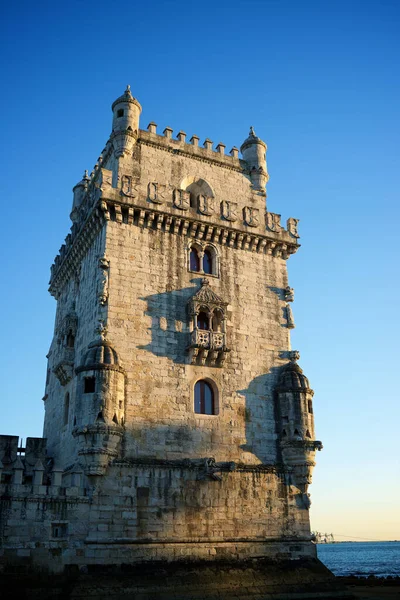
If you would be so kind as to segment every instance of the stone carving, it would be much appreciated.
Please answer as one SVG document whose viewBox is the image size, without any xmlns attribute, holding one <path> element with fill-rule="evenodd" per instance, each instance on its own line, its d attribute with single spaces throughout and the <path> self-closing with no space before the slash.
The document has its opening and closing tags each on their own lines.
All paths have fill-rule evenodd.
<svg viewBox="0 0 400 600">
<path fill-rule="evenodd" d="M 287 286 L 284 290 L 284 298 L 286 302 L 293 302 L 294 300 L 294 289 L 289 286 Z"/>
<path fill-rule="evenodd" d="M 200 194 L 199 196 L 198 194 L 198 209 L 200 213 L 208 216 L 213 214 L 214 212 L 214 198 L 212 197 Z"/>
<path fill-rule="evenodd" d="M 299 351 L 295 350 L 292 350 L 287 353 L 289 360 L 293 362 L 300 360 L 300 355 Z"/>
<path fill-rule="evenodd" d="M 289 304 L 286 304 L 287 323 L 287 327 L 290 329 L 296 328 L 295 327 L 295 326 L 293 314 L 292 310 Z"/>
<path fill-rule="evenodd" d="M 221 204 L 221 217 L 228 221 L 233 222 L 237 220 L 237 204 L 236 202 L 228 201 L 222 201 Z"/>
<path fill-rule="evenodd" d="M 97 328 L 95 329 L 95 333 L 98 334 L 98 335 L 101 340 L 105 340 L 107 336 L 107 326 L 104 320 L 105 319 L 99 319 Z"/>
<path fill-rule="evenodd" d="M 287 229 L 288 231 L 293 237 L 298 238 L 300 237 L 298 233 L 297 227 L 298 225 L 299 219 L 291 218 L 290 217 L 287 221 Z"/>
<path fill-rule="evenodd" d="M 110 261 L 105 257 L 99 257 L 100 276 L 98 296 L 100 304 L 103 306 L 107 303 L 108 299 L 109 279 L 109 271 Z"/>
<path fill-rule="evenodd" d="M 236 466 L 235 462 L 219 462 L 217 463 L 214 457 L 205 457 L 207 458 L 195 459 L 189 459 L 185 460 L 185 462 L 189 468 L 194 468 L 198 470 L 198 479 L 206 479 L 210 478 L 216 481 L 222 481 L 222 472 L 231 472 L 236 470 Z"/>
<path fill-rule="evenodd" d="M 188 348 L 191 364 L 197 364 L 204 365 L 207 363 L 211 366 L 222 366 L 230 349 L 226 345 L 226 308 L 228 303 L 223 301 L 210 287 L 208 279 L 204 278 L 200 289 L 190 300 L 188 304 L 188 309 L 191 320 L 191 330 Z M 209 329 L 204 329 L 199 326 L 198 321 L 198 316 L 200 312 L 206 312 L 209 318 Z"/>
<path fill-rule="evenodd" d="M 266 215 L 266 225 L 269 230 L 275 232 L 280 232 L 282 229 L 280 222 L 281 215 L 273 213 L 267 212 Z"/>
<path fill-rule="evenodd" d="M 121 181 L 121 193 L 125 196 L 132 197 L 132 198 L 136 196 L 136 190 L 133 185 L 133 181 L 132 177 L 127 175 L 123 175 Z"/>
<path fill-rule="evenodd" d="M 174 191 L 173 198 L 173 203 L 176 208 L 183 210 L 188 210 L 190 206 L 190 192 L 188 192 L 184 190 L 179 189 L 175 189 Z"/>
<path fill-rule="evenodd" d="M 251 227 L 257 227 L 259 224 L 259 209 L 251 207 L 246 206 L 243 210 L 243 216 L 245 224 Z"/>
<path fill-rule="evenodd" d="M 148 200 L 156 204 L 161 204 L 163 203 L 163 199 L 161 189 L 161 187 L 157 182 L 150 182 L 148 185 Z M 164 189 L 165 187 L 166 186 L 162 186 Z"/>
</svg>

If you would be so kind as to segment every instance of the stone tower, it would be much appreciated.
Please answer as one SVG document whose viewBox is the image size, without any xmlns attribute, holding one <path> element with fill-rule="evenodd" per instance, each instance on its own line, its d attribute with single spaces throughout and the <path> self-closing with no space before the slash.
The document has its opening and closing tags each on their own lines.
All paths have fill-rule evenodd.
<svg viewBox="0 0 400 600">
<path fill-rule="evenodd" d="M 40 535 L 45 548 L 59 541 L 68 551 L 41 560 L 50 570 L 59 571 L 67 566 L 120 565 L 143 563 L 168 564 L 183 560 L 199 564 L 224 560 L 239 565 L 247 561 L 315 559 L 315 546 L 311 543 L 308 492 L 316 450 L 322 446 L 314 437 L 312 391 L 297 362 L 298 354 L 290 349 L 290 329 L 294 327 L 292 311 L 293 291 L 288 285 L 286 261 L 298 248 L 297 219 L 289 218 L 285 229 L 278 214 L 266 212 L 267 146 L 252 129 L 239 150 L 235 147 L 226 155 L 224 144 L 206 139 L 202 147 L 194 134 L 188 142 L 182 130 L 175 136 L 168 126 L 160 136 L 153 121 L 145 130 L 139 128 L 141 106 L 128 89 L 112 104 L 112 132 L 95 166 L 73 189 L 72 227 L 51 269 L 50 291 L 57 301 L 55 332 L 48 356 L 44 434 L 48 450 L 40 472 L 41 493 L 56 496 L 64 508 L 47 512 L 47 527 Z"/>
</svg>

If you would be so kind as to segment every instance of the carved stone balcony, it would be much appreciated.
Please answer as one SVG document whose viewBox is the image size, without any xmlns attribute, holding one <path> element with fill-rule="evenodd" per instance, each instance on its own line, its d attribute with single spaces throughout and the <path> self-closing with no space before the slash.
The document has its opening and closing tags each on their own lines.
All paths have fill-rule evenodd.
<svg viewBox="0 0 400 600">
<path fill-rule="evenodd" d="M 226 334 L 222 332 L 217 332 L 199 329 L 195 329 L 191 334 L 190 341 L 188 348 L 191 364 L 195 365 L 196 364 L 203 365 L 208 364 L 211 366 L 222 366 L 226 358 L 226 354 L 230 351 L 226 346 Z"/>
<path fill-rule="evenodd" d="M 60 382 L 63 387 L 72 379 L 73 375 L 74 357 L 75 353 L 74 348 L 63 347 L 61 354 L 61 360 L 58 362 L 53 370 L 54 373 Z"/>
</svg>

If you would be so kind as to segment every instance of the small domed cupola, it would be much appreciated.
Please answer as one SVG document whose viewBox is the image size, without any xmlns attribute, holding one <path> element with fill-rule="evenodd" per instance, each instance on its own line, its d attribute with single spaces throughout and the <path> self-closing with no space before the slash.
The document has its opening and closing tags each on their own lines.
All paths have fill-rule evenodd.
<svg viewBox="0 0 400 600">
<path fill-rule="evenodd" d="M 90 180 L 88 175 L 88 171 L 86 170 L 82 178 L 73 188 L 73 203 L 72 210 L 70 215 L 71 221 L 76 222 L 79 218 L 79 206 L 81 205 L 82 201 L 87 189 L 88 184 Z"/>
<path fill-rule="evenodd" d="M 257 136 L 253 127 L 252 125 L 250 128 L 249 134 L 245 141 L 243 143 L 240 148 L 240 151 L 243 153 L 250 146 L 254 144 L 258 144 L 262 145 L 265 149 L 267 149 L 267 145 Z"/>
<path fill-rule="evenodd" d="M 98 370 L 102 369 L 109 370 L 116 370 L 121 372 L 125 372 L 119 363 L 118 354 L 109 342 L 103 339 L 99 339 L 89 344 L 88 349 L 84 356 L 82 363 L 76 370 L 76 373 L 87 370 Z"/>
<path fill-rule="evenodd" d="M 266 156 L 267 146 L 256 134 L 253 127 L 250 127 L 249 135 L 243 143 L 240 148 L 243 158 L 247 163 L 249 168 L 251 180 L 254 188 L 259 189 L 264 189 L 269 178 L 267 170 Z"/>
<path fill-rule="evenodd" d="M 131 92 L 130 85 L 127 85 L 126 89 L 123 95 L 122 95 L 115 100 L 112 105 L 112 110 L 114 113 L 114 109 L 120 104 L 125 104 L 130 103 L 134 104 L 138 107 L 141 112 L 142 108 L 140 104 L 137 99 L 133 97 Z"/>
<path fill-rule="evenodd" d="M 292 361 L 285 366 L 279 380 L 277 391 L 281 392 L 290 391 L 300 391 L 304 392 L 313 393 L 313 391 L 311 390 L 308 378 L 303 374 L 303 371 L 300 367 L 296 362 Z"/>
</svg>

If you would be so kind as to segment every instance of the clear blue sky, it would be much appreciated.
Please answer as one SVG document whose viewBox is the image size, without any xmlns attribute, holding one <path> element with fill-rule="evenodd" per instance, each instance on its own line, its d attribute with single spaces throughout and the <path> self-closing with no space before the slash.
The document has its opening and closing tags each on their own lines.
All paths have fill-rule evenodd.
<svg viewBox="0 0 400 600">
<path fill-rule="evenodd" d="M 300 220 L 301 250 L 288 261 L 290 282 L 295 289 L 293 347 L 301 352 L 300 363 L 315 389 L 316 430 L 325 447 L 319 455 L 312 489 L 312 526 L 318 530 L 369 538 L 400 539 L 399 429 L 400 422 L 398 370 L 399 304 L 399 65 L 400 4 L 396 1 L 311 1 L 131 2 L 24 2 L 3 4 L 0 16 L 2 137 L 0 186 L 2 202 L 1 229 L 2 261 L 1 434 L 41 436 L 46 357 L 52 335 L 55 302 L 47 293 L 50 265 L 68 231 L 73 186 L 86 168 L 91 170 L 111 131 L 111 103 L 129 84 L 143 107 L 141 128 L 154 119 L 161 131 L 167 126 L 227 144 L 227 150 L 243 141 L 251 124 L 268 145 L 268 209 Z"/>
</svg>

